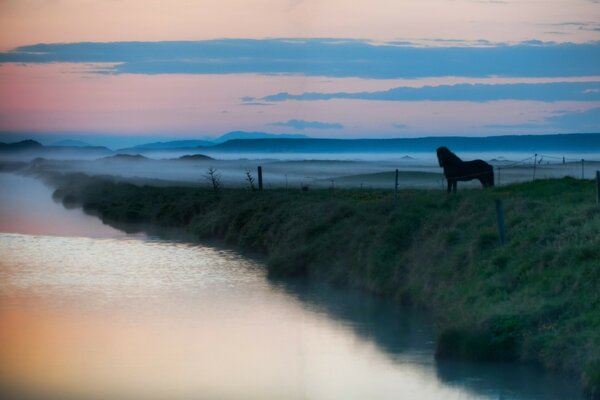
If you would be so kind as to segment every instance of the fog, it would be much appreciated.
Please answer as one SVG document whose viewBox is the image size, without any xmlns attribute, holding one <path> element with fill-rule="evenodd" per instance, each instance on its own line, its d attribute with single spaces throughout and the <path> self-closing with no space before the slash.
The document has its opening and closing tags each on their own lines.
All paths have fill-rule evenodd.
<svg viewBox="0 0 600 400">
<path fill-rule="evenodd" d="M 444 188 L 443 171 L 439 166 L 434 152 L 422 153 L 289 153 L 247 154 L 220 152 L 203 152 L 202 156 L 192 149 L 164 151 L 144 151 L 98 157 L 96 151 L 87 148 L 78 152 L 75 147 L 51 153 L 49 158 L 34 157 L 35 152 L 0 154 L 0 170 L 18 170 L 31 173 L 46 172 L 72 173 L 79 172 L 91 175 L 108 175 L 139 183 L 162 185 L 179 185 L 208 186 L 206 175 L 209 168 L 215 168 L 223 187 L 248 187 L 247 170 L 258 184 L 257 167 L 262 166 L 264 188 L 286 187 L 291 188 L 310 187 L 333 188 L 394 188 L 395 170 L 399 170 L 399 187 Z M 463 152 L 458 154 L 463 160 L 484 159 L 495 167 L 497 184 L 503 184 L 541 178 L 570 176 L 591 179 L 600 167 L 600 154 L 543 154 L 537 155 L 521 152 Z M 479 187 L 477 180 L 460 184 L 461 187 Z M 581 159 L 585 160 L 582 166 Z"/>
<path fill-rule="evenodd" d="M 160 185 L 182 184 L 197 186 L 209 185 L 206 175 L 210 167 L 215 169 L 224 187 L 248 187 L 247 170 L 258 185 L 258 166 L 262 166 L 264 187 L 327 187 L 339 179 L 346 180 L 358 176 L 365 176 L 363 185 L 369 187 L 381 187 L 376 181 L 369 183 L 369 174 L 392 173 L 401 164 L 385 161 L 344 161 L 318 160 L 286 161 L 269 159 L 255 160 L 244 159 L 234 160 L 213 159 L 195 160 L 167 159 L 154 159 L 142 157 L 115 156 L 93 160 L 53 160 L 37 159 L 26 166 L 25 170 L 36 171 L 48 171 L 65 173 L 82 172 L 91 175 L 106 175 L 117 176 L 141 183 L 150 183 Z M 418 166 L 413 164 L 409 167 L 426 170 L 428 174 L 441 178 L 439 167 L 430 164 Z M 357 182 L 355 186 L 360 186 L 362 182 Z"/>
</svg>

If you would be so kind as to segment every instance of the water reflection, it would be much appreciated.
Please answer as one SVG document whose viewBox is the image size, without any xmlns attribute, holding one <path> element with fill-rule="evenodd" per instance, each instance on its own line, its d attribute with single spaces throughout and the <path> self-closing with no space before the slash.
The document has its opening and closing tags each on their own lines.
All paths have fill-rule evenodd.
<svg viewBox="0 0 600 400">
<path fill-rule="evenodd" d="M 85 214 L 80 208 L 68 210 L 52 200 L 52 190 L 37 180 L 30 177 L 25 177 L 14 174 L 0 172 L 0 232 L 70 236 L 103 237 L 123 237 L 128 236 L 120 231 L 107 225 L 100 223 L 97 218 Z"/>
<path fill-rule="evenodd" d="M 1 303 L 0 318 L 3 328 L 0 353 L 0 374 L 4 379 L 38 391 L 85 396 L 92 394 L 110 397 L 165 398 L 188 398 L 198 396 L 212 398 L 362 398 L 375 396 L 381 398 L 420 394 L 457 396 L 461 391 L 438 383 L 430 370 L 414 360 L 398 363 L 377 348 L 372 341 L 362 339 L 345 323 L 329 318 L 317 307 L 308 305 L 269 284 L 260 265 L 227 251 L 175 242 L 1 234 L 0 251 L 4 256 L 0 264 Z"/>
<path fill-rule="evenodd" d="M 444 360 L 434 361 L 434 334 L 431 322 L 426 314 L 413 310 L 400 307 L 384 299 L 353 290 L 337 290 L 323 284 L 299 281 L 277 280 L 274 285 L 301 300 L 305 306 L 343 324 L 353 330 L 362 339 L 372 341 L 396 364 L 408 363 L 418 365 L 428 372 L 431 370 L 437 379 L 445 385 L 460 390 L 464 399 L 582 399 L 580 383 L 572 377 L 543 370 L 534 366 L 510 363 L 474 363 Z"/>
<path fill-rule="evenodd" d="M 345 326 L 352 328 L 357 334 L 366 339 L 374 341 L 381 349 L 400 362 L 410 360 L 425 364 L 431 364 L 434 350 L 434 335 L 431 322 L 427 314 L 412 309 L 400 307 L 396 304 L 380 297 L 370 295 L 358 290 L 348 289 L 336 289 L 327 284 L 312 282 L 304 280 L 274 279 L 270 280 L 274 286 L 299 299 L 303 306 L 315 312 L 340 322 Z"/>
<path fill-rule="evenodd" d="M 108 398 L 329 399 L 401 398 L 436 399 L 555 399 L 576 398 L 579 392 L 574 382 L 525 367 L 434 362 L 431 325 L 426 316 L 396 307 L 391 303 L 363 293 L 299 281 L 268 281 L 263 266 L 228 250 L 141 235 L 129 236 L 107 227 L 75 210 L 66 212 L 64 225 L 77 226 L 77 231 L 30 232 L 0 234 L 0 384 L 5 393 L 10 389 L 40 398 Z M 54 213 L 49 190 L 35 181 L 17 184 L 10 187 L 38 190 L 37 207 Z M 27 202 L 11 201 L 10 212 L 28 215 Z M 44 213 L 38 213 L 36 226 L 48 226 Z M 6 231 L 12 229 L 1 220 L 0 225 Z M 11 196 L 19 197 L 19 190 L 13 190 Z"/>
<path fill-rule="evenodd" d="M 528 365 L 495 363 L 482 363 L 478 364 L 454 361 L 443 361 L 435 363 L 438 378 L 447 384 L 495 399 L 582 399 L 580 385 L 571 377 L 538 369 Z"/>
</svg>

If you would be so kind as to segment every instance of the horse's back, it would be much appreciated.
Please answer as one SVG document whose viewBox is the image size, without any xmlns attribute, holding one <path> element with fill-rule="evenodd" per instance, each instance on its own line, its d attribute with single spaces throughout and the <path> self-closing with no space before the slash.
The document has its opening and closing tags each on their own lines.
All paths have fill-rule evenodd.
<svg viewBox="0 0 600 400">
<path fill-rule="evenodd" d="M 490 173 L 493 174 L 493 167 L 485 161 L 478 159 L 479 160 L 463 161 L 448 167 L 443 169 L 446 177 L 447 178 L 459 180 L 465 180 L 465 181 L 478 178 L 482 175 L 485 175 Z"/>
<path fill-rule="evenodd" d="M 478 160 L 469 161 L 470 164 L 471 162 L 473 166 L 476 166 L 482 170 L 493 170 L 493 166 L 483 160 L 477 159 Z"/>
</svg>

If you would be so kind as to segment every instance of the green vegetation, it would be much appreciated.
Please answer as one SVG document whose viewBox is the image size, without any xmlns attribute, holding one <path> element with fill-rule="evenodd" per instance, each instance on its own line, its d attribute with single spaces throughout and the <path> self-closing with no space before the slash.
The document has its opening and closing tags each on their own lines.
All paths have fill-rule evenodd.
<svg viewBox="0 0 600 400">
<path fill-rule="evenodd" d="M 600 208 L 595 202 L 593 182 L 572 179 L 544 180 L 486 190 L 467 190 L 451 195 L 432 190 L 401 190 L 394 205 L 391 190 L 272 190 L 261 192 L 239 189 L 221 189 L 217 195 L 210 189 L 140 186 L 81 175 L 69 175 L 59 180 L 55 195 L 69 203 L 76 203 L 110 221 L 127 222 L 148 222 L 160 225 L 185 227 L 200 238 L 219 238 L 232 245 L 266 255 L 269 273 L 275 276 L 303 276 L 361 288 L 406 303 L 430 309 L 435 317 L 439 334 L 438 356 L 478 360 L 513 360 L 542 363 L 546 367 L 580 373 L 590 391 L 600 392 Z M 508 242 L 504 247 L 499 244 L 494 201 L 497 197 L 504 200 Z"/>
</svg>

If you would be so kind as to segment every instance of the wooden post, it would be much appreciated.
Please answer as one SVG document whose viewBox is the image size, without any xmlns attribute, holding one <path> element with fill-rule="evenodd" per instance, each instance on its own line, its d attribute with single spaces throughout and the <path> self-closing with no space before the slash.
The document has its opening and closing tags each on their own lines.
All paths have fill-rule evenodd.
<svg viewBox="0 0 600 400">
<path fill-rule="evenodd" d="M 533 174 L 533 180 L 535 180 L 536 171 L 537 159 L 537 152 L 534 157 Z"/>
<path fill-rule="evenodd" d="M 596 173 L 596 203 L 599 204 L 600 204 L 600 171 L 597 170 Z"/>
<path fill-rule="evenodd" d="M 581 178 L 583 181 L 584 177 L 584 159 L 581 159 Z"/>
<path fill-rule="evenodd" d="M 397 168 L 395 171 L 395 179 L 394 196 L 394 202 L 396 202 L 397 201 L 398 189 L 399 174 L 399 170 Z"/>
<path fill-rule="evenodd" d="M 563 155 L 562 159 L 562 163 L 564 166 L 565 162 L 565 158 Z"/>
<path fill-rule="evenodd" d="M 262 171 L 262 167 L 260 166 L 258 166 L 258 185 L 259 191 L 262 191 L 263 189 L 263 182 Z"/>
<path fill-rule="evenodd" d="M 497 220 L 499 235 L 501 245 L 504 245 L 506 242 L 506 237 L 504 219 L 503 205 L 502 200 L 496 198 L 495 202 L 496 208 Z"/>
</svg>

